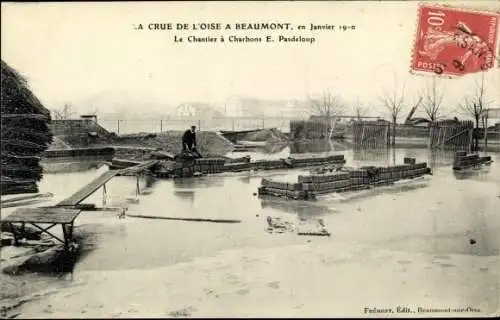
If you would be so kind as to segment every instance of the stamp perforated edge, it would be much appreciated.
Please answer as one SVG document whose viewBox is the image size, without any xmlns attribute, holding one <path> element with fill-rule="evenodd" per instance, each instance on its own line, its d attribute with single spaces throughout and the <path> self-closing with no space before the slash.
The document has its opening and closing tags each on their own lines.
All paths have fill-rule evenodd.
<svg viewBox="0 0 500 320">
<path fill-rule="evenodd" d="M 498 18 L 497 27 L 497 36 L 493 51 L 495 52 L 494 66 L 484 71 L 480 71 L 470 74 L 477 74 L 481 72 L 486 73 L 490 72 L 500 67 L 500 62 L 498 58 L 500 55 L 499 49 L 500 37 L 500 11 L 494 11 L 470 8 L 458 7 L 447 4 L 442 4 L 419 2 L 417 6 L 416 27 L 414 34 L 413 44 L 411 49 L 409 73 L 418 76 L 432 76 L 443 79 L 460 79 L 465 75 L 440 74 L 429 71 L 413 70 L 413 63 L 416 53 L 416 47 L 418 39 L 418 33 L 420 26 L 422 7 L 429 7 L 439 9 L 449 9 L 462 12 L 496 16 Z"/>
</svg>

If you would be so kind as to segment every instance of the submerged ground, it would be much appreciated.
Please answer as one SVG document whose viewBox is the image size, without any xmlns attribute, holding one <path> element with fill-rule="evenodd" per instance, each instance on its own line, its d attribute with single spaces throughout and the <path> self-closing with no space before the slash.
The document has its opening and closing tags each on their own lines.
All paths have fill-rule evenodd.
<svg viewBox="0 0 500 320">
<path fill-rule="evenodd" d="M 314 202 L 307 202 L 260 199 L 254 195 L 263 176 L 279 176 L 293 180 L 300 172 L 245 173 L 178 181 L 141 181 L 153 192 L 141 196 L 139 204 L 129 204 L 129 213 L 204 218 L 242 219 L 241 224 L 223 224 L 139 219 L 135 218 L 118 219 L 114 212 L 84 212 L 78 219 L 76 233 L 84 236 L 84 254 L 77 263 L 73 273 L 60 278 L 38 276 L 2 277 L 3 283 L 28 283 L 20 301 L 26 302 L 10 313 L 22 317 L 142 317 L 187 316 L 421 316 L 473 316 L 499 314 L 500 231 L 500 156 L 492 155 L 495 161 L 489 170 L 457 176 L 451 171 L 451 154 L 429 154 L 425 149 L 390 152 L 344 152 L 348 165 L 401 163 L 404 156 L 416 156 L 418 161 L 427 161 L 436 173 L 431 178 L 405 187 L 392 187 L 364 193 L 359 196 L 327 197 Z M 300 218 L 311 219 L 322 217 L 332 237 L 299 236 L 293 233 L 267 234 L 267 216 L 278 216 L 293 222 Z M 41 186 L 42 192 L 53 192 L 60 200 L 107 169 L 102 167 L 74 173 L 46 174 Z M 135 179 L 127 177 L 115 177 L 107 188 L 112 205 L 120 205 L 134 192 Z M 88 202 L 101 203 L 102 194 L 98 191 Z M 276 158 L 285 155 L 285 149 Z"/>
</svg>

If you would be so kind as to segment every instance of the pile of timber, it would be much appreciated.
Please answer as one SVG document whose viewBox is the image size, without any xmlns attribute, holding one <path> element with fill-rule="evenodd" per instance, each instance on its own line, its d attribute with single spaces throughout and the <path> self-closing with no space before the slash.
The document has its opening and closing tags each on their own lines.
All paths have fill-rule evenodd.
<svg viewBox="0 0 500 320">
<path fill-rule="evenodd" d="M 37 193 L 38 189 L 37 183 L 42 177 L 42 168 L 39 164 L 41 153 L 48 149 L 53 137 L 48 125 L 51 119 L 50 113 L 30 90 L 25 79 L 15 70 L 10 67 L 2 59 L 1 64 L 1 118 L 0 161 L 1 172 L 0 187 L 0 194 Z"/>
<path fill-rule="evenodd" d="M 342 166 L 346 162 L 343 155 L 329 155 L 331 156 L 303 158 L 288 158 L 273 160 L 263 160 L 251 161 L 251 158 L 248 156 L 237 159 L 217 158 L 185 159 L 179 159 L 175 162 L 161 161 L 158 167 L 154 170 L 154 174 L 158 177 L 166 178 L 171 177 L 191 177 L 197 174 L 214 174 L 226 172 L 237 172 L 255 170 L 274 170 L 295 168 L 325 166 L 331 165 Z"/>
<path fill-rule="evenodd" d="M 177 161 L 175 164 L 174 173 L 174 177 L 193 177 L 196 173 L 205 174 L 209 174 L 220 173 L 224 172 L 225 159 L 221 158 L 202 158 L 200 159 L 194 159 L 190 161 Z"/>
<path fill-rule="evenodd" d="M 354 169 L 324 174 L 320 174 L 300 175 L 297 182 L 291 183 L 274 181 L 267 179 L 262 179 L 261 186 L 258 190 L 259 195 L 268 195 L 294 199 L 313 199 L 318 195 L 367 189 L 375 186 L 391 184 L 399 180 L 416 178 L 431 173 L 431 169 L 427 167 L 427 163 L 416 163 L 415 158 L 405 158 L 405 164 L 386 167 L 362 167 L 358 169 Z"/>
<path fill-rule="evenodd" d="M 274 170 L 309 167 L 323 167 L 328 166 L 339 167 L 343 166 L 346 162 L 343 155 L 327 155 L 329 156 L 300 158 L 291 157 L 273 160 L 263 160 L 251 161 L 251 157 L 247 156 L 233 159 L 225 157 L 209 158 L 202 158 L 196 159 L 192 157 L 178 156 L 174 159 L 170 160 L 170 156 L 158 161 L 157 165 L 151 168 L 152 173 L 159 178 L 182 177 L 191 177 L 200 174 L 214 174 L 226 172 L 237 172 L 255 170 Z M 141 164 L 144 162 L 134 160 L 114 158 L 109 164 L 111 169 L 123 169 Z"/>
<path fill-rule="evenodd" d="M 337 165 L 342 165 L 346 163 L 343 155 L 331 155 L 327 156 L 321 157 L 297 158 L 291 157 L 281 159 L 273 160 L 259 160 L 238 165 L 237 167 L 234 163 L 232 167 L 227 164 L 226 171 L 234 171 L 253 170 L 257 171 L 262 170 L 276 170 L 294 168 L 312 167 L 330 165 L 332 164 Z"/>
<path fill-rule="evenodd" d="M 455 156 L 453 162 L 453 170 L 457 171 L 478 166 L 491 163 L 492 161 L 490 156 L 481 157 L 477 154 L 469 154 L 465 151 L 460 151 L 455 153 Z"/>
</svg>

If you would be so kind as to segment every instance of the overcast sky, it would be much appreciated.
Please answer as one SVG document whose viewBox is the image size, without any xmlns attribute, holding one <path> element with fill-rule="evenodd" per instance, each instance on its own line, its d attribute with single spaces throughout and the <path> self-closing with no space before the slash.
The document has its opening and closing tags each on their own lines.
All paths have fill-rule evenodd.
<svg viewBox="0 0 500 320">
<path fill-rule="evenodd" d="M 56 108 L 65 102 L 93 101 L 101 112 L 106 112 L 110 98 L 173 105 L 186 101 L 222 101 L 230 96 L 243 94 L 270 99 L 305 99 L 308 94 L 314 94 L 327 89 L 349 101 L 359 100 L 365 104 L 380 104 L 377 98 L 383 90 L 391 90 L 396 76 L 398 83 L 406 82 L 408 102 L 412 99 L 414 93 L 430 76 L 417 76 L 409 74 L 412 46 L 416 27 L 418 2 L 360 2 L 277 3 L 227 2 L 205 3 L 18 3 L 2 3 L 2 22 L 1 33 L 2 59 L 26 76 L 35 94 L 50 108 Z M 312 44 L 301 43 L 245 44 L 178 44 L 173 42 L 173 36 L 202 35 L 204 33 L 168 31 L 147 31 L 147 25 L 152 22 L 190 23 L 209 22 L 231 23 L 268 21 L 289 22 L 293 24 L 316 24 L 355 25 L 356 30 L 315 32 L 316 42 Z M 474 76 L 467 76 L 462 79 L 446 79 L 439 82 L 446 87 L 445 105 L 450 109 L 469 90 Z M 499 101 L 499 76 L 497 69 L 486 74 L 490 99 Z M 472 1 L 468 3 L 476 8 L 493 8 L 495 1 Z M 240 31 L 212 31 L 204 35 L 234 34 L 245 35 Z M 146 30 L 133 30 L 141 22 Z M 311 37 L 310 31 L 294 34 Z M 277 36 L 279 31 L 259 33 Z"/>
</svg>

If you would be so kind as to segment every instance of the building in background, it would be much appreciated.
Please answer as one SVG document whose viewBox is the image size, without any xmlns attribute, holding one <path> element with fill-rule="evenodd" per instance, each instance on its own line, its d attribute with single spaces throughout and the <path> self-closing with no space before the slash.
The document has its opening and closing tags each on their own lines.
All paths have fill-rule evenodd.
<svg viewBox="0 0 500 320">
<path fill-rule="evenodd" d="M 187 127 L 191 125 L 197 125 L 200 130 L 207 129 L 215 129 L 224 125 L 225 122 L 224 115 L 211 104 L 202 102 L 185 102 L 175 108 L 173 112 L 170 113 L 167 120 L 174 122 L 182 126 Z M 169 123 L 170 127 L 175 123 Z"/>
<path fill-rule="evenodd" d="M 302 118 L 307 117 L 309 111 L 307 105 L 307 101 L 293 100 L 276 100 L 262 99 L 244 96 L 233 96 L 226 100 L 223 107 L 224 109 L 223 113 L 228 117 L 255 117 L 259 118 L 263 117 L 276 118 Z"/>
</svg>

